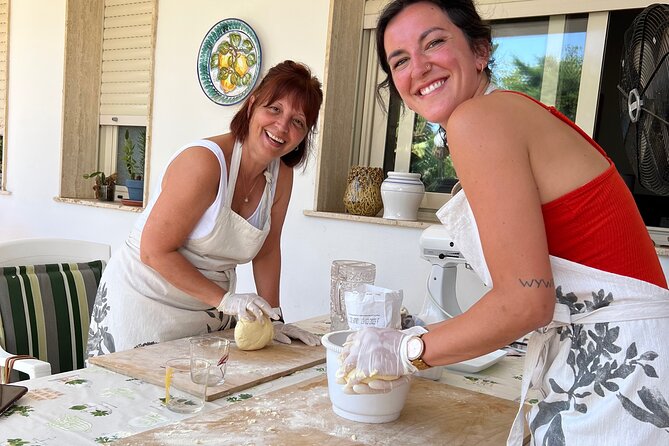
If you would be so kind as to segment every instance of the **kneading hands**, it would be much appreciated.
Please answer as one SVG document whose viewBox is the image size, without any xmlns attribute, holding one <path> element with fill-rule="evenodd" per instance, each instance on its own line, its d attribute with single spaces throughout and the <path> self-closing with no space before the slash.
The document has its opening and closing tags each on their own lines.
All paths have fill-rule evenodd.
<svg viewBox="0 0 669 446">
<path fill-rule="evenodd" d="M 310 346 L 320 345 L 320 338 L 292 324 L 286 324 L 276 320 L 281 317 L 270 305 L 265 299 L 254 293 L 247 293 L 239 294 L 227 292 L 218 306 L 217 310 L 223 313 L 234 316 L 238 319 L 251 320 L 263 320 L 265 316 L 274 321 L 274 340 L 281 343 L 290 344 L 292 339 L 297 339 Z"/>
<path fill-rule="evenodd" d="M 413 327 L 403 331 L 387 328 L 378 328 L 368 327 L 355 332 L 349 335 L 340 356 L 341 365 L 337 373 L 338 383 L 343 384 L 345 392 L 362 394 L 375 393 L 385 393 L 408 381 L 408 376 L 417 370 L 408 359 L 408 353 L 407 342 L 411 337 L 427 332 L 423 327 Z"/>
<path fill-rule="evenodd" d="M 237 319 L 243 319 L 251 321 L 258 319 L 262 319 L 263 315 L 271 319 L 279 319 L 280 316 L 273 310 L 266 300 L 254 293 L 249 293 L 237 294 L 227 291 L 217 308 L 220 312 L 237 317 Z"/>
</svg>

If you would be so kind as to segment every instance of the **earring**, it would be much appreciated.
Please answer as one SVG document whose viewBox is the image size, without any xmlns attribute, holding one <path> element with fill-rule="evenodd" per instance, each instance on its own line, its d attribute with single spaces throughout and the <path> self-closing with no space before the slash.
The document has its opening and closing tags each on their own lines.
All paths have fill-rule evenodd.
<svg viewBox="0 0 669 446">
<path fill-rule="evenodd" d="M 297 152 L 299 150 L 299 146 L 298 146 L 294 149 L 292 150 L 295 152 Z"/>
</svg>

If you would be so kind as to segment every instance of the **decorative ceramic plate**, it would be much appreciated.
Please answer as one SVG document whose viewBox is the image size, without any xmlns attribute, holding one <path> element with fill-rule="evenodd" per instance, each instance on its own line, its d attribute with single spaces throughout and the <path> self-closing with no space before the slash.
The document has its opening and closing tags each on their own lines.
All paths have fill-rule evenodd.
<svg viewBox="0 0 669 446">
<path fill-rule="evenodd" d="M 239 19 L 230 18 L 222 20 L 213 26 L 206 35 L 200 47 L 197 64 L 198 77 L 202 89 L 209 99 L 220 105 L 231 105 L 243 101 L 253 88 L 259 77 L 261 65 L 261 49 L 257 36 L 251 27 L 245 22 Z"/>
</svg>

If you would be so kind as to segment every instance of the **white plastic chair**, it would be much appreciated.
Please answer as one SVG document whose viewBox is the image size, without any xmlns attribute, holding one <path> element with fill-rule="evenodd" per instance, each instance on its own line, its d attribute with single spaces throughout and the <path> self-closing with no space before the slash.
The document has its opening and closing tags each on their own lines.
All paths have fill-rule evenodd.
<svg viewBox="0 0 669 446">
<path fill-rule="evenodd" d="M 0 267 L 52 263 L 79 263 L 100 260 L 108 261 L 111 255 L 111 247 L 105 244 L 85 241 L 53 238 L 32 238 L 0 242 Z M 35 359 L 25 359 L 15 362 L 13 369 L 27 374 L 31 379 L 51 375 L 51 365 L 47 362 Z M 0 373 L 4 370 L 5 359 L 13 355 L 0 347 Z"/>
</svg>

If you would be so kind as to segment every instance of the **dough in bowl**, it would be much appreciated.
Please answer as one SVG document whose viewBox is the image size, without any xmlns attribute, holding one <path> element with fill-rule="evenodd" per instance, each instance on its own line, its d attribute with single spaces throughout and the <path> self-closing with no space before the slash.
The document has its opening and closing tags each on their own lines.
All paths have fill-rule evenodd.
<svg viewBox="0 0 669 446">
<path fill-rule="evenodd" d="M 272 321 L 264 315 L 262 320 L 257 319 L 252 321 L 241 319 L 237 323 L 234 332 L 234 336 L 237 347 L 241 350 L 256 350 L 261 349 L 267 345 L 272 341 L 274 332 Z"/>
</svg>

